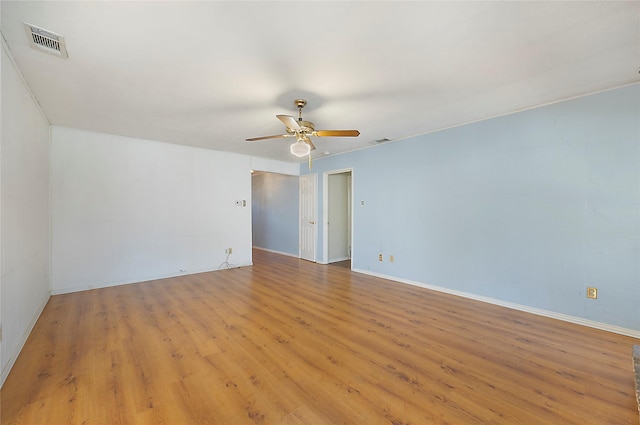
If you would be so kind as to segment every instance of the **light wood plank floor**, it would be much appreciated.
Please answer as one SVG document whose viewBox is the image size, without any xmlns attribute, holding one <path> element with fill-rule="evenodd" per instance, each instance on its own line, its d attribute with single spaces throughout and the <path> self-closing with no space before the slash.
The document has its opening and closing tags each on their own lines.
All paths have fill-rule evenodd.
<svg viewBox="0 0 640 425">
<path fill-rule="evenodd" d="M 51 297 L 1 391 L 1 424 L 272 424 L 295 425 L 347 424 L 463 424 L 638 424 L 631 356 L 635 339 L 354 273 L 342 267 L 323 266 L 263 251 L 254 251 L 254 266 Z"/>
</svg>

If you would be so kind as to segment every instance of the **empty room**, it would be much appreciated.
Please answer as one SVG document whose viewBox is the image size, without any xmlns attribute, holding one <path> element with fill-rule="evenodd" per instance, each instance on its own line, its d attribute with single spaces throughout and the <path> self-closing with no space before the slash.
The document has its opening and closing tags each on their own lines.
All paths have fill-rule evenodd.
<svg viewBox="0 0 640 425">
<path fill-rule="evenodd" d="M 640 404 L 640 1 L 527 2 L 335 1 L 1 1 L 0 130 L 0 421 L 1 425 L 222 424 L 331 425 L 638 424 Z"/>
</svg>

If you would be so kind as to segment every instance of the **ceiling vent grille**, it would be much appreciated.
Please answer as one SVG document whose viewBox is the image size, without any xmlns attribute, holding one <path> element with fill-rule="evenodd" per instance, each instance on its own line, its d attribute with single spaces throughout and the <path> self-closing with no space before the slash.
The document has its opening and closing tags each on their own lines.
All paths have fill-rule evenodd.
<svg viewBox="0 0 640 425">
<path fill-rule="evenodd" d="M 63 58 L 68 58 L 64 37 L 47 30 L 35 26 L 30 24 L 24 23 L 25 30 L 31 47 L 38 50 Z"/>
</svg>

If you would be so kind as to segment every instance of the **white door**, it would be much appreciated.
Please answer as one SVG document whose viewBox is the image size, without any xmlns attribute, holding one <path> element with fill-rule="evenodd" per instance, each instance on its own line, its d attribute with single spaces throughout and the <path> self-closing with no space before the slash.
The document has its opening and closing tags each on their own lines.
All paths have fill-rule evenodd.
<svg viewBox="0 0 640 425">
<path fill-rule="evenodd" d="M 316 245 L 316 228 L 317 230 L 316 208 L 317 175 L 313 174 L 300 177 L 300 182 L 299 186 L 300 192 L 300 258 L 311 261 L 316 261 L 315 249 Z"/>
</svg>

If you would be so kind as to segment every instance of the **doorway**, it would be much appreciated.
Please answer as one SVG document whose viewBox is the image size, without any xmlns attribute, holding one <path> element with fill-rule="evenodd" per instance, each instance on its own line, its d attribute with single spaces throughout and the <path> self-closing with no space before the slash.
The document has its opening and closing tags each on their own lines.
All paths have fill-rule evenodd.
<svg viewBox="0 0 640 425">
<path fill-rule="evenodd" d="M 325 173 L 325 195 L 324 204 L 326 223 L 324 235 L 325 243 L 324 245 L 326 250 L 323 256 L 327 259 L 327 263 L 345 262 L 351 260 L 352 256 L 352 169 L 346 169 Z"/>
</svg>

